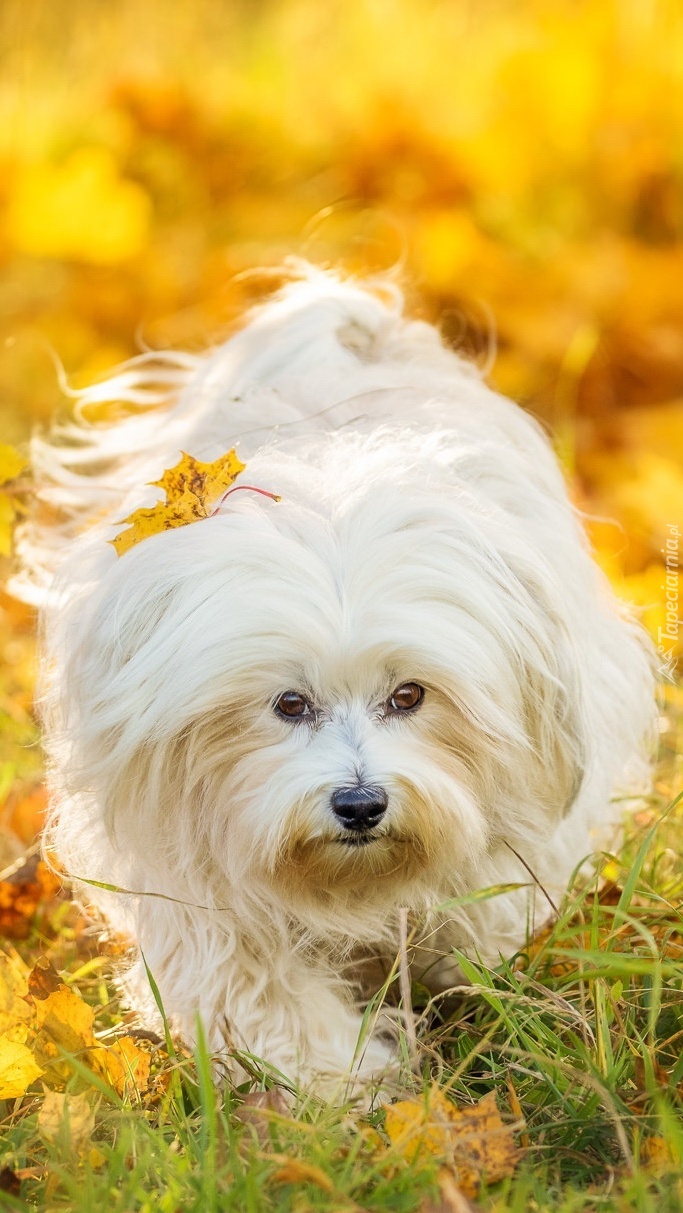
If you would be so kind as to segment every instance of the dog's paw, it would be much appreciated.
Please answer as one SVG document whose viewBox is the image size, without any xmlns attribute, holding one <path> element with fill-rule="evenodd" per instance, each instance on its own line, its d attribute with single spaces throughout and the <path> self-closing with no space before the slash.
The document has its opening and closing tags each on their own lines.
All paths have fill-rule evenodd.
<svg viewBox="0 0 683 1213">
<path fill-rule="evenodd" d="M 332 1048 L 325 1056 L 307 1057 L 304 1065 L 300 1066 L 297 1078 L 300 1089 L 328 1102 L 340 1104 L 350 1102 L 367 1110 L 385 1101 L 393 1095 L 398 1087 L 399 1069 L 399 1058 L 396 1049 L 374 1034 L 361 1044 L 354 1055 L 340 1051 L 336 1055 Z"/>
</svg>

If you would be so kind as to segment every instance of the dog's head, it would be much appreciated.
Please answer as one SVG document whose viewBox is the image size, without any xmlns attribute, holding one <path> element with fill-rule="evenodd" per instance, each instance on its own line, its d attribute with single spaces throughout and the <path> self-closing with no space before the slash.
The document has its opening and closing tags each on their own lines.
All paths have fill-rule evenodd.
<svg viewBox="0 0 683 1213">
<path fill-rule="evenodd" d="M 249 478 L 282 494 L 281 504 L 238 493 L 220 516 L 145 540 L 110 567 L 80 614 L 63 700 L 74 705 L 73 735 L 81 739 L 80 767 L 101 798 L 115 848 L 133 855 L 151 890 L 157 880 L 221 900 L 251 889 L 329 930 L 353 930 L 394 905 L 474 888 L 483 855 L 504 838 L 519 847 L 548 833 L 571 801 L 581 776 L 582 746 L 575 706 L 579 693 L 576 663 L 563 621 L 562 591 L 507 506 L 496 511 L 492 490 L 482 497 L 477 486 L 491 457 L 449 447 L 449 441 L 386 433 L 376 440 L 337 439 L 307 451 L 254 458 Z M 513 475 L 508 466 L 494 469 L 502 493 L 519 494 L 518 511 L 530 511 L 530 488 Z"/>
</svg>

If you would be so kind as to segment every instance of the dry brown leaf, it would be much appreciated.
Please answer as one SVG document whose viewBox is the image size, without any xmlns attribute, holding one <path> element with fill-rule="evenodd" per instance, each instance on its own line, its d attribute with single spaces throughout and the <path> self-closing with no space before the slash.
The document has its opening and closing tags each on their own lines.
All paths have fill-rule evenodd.
<svg viewBox="0 0 683 1213">
<path fill-rule="evenodd" d="M 637 1088 L 640 1093 L 651 1094 L 651 1089 L 649 1078 L 650 1073 L 658 1086 L 666 1090 L 672 1084 L 669 1072 L 658 1062 L 654 1056 L 649 1057 L 649 1069 L 645 1063 L 645 1059 L 639 1055 L 635 1058 L 634 1064 L 633 1079 Z"/>
<path fill-rule="evenodd" d="M 3 1191 L 14 1197 L 19 1197 L 21 1188 L 21 1179 L 18 1173 L 9 1167 L 3 1167 L 0 1171 L 0 1191 Z"/>
<path fill-rule="evenodd" d="M 459 1187 L 468 1196 L 475 1197 L 483 1177 L 490 1183 L 512 1175 L 521 1157 L 510 1126 L 504 1124 L 498 1111 L 495 1093 L 491 1092 L 475 1105 L 457 1109 L 436 1086 L 432 1086 L 427 1100 L 407 1100 L 387 1107 L 385 1127 L 392 1144 L 397 1147 L 407 1162 L 414 1163 L 426 1152 L 449 1162 Z"/>
<path fill-rule="evenodd" d="M 28 991 L 33 999 L 42 1001 L 47 999 L 53 993 L 64 987 L 64 983 L 50 961 L 42 955 L 36 961 L 28 977 Z"/>
<path fill-rule="evenodd" d="M 205 519 L 211 515 L 236 478 L 246 468 L 233 449 L 224 456 L 212 462 L 200 462 L 184 452 L 178 464 L 164 472 L 162 478 L 152 484 L 164 490 L 167 501 L 159 501 L 155 506 L 136 510 L 123 521 L 130 525 L 112 541 L 119 556 L 149 536 Z"/>
</svg>

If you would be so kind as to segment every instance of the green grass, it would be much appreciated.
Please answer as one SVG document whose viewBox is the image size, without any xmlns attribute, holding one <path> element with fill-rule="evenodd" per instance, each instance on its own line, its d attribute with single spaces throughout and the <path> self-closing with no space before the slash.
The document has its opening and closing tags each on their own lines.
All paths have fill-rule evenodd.
<svg viewBox="0 0 683 1213">
<path fill-rule="evenodd" d="M 681 797 L 666 804 L 679 776 L 676 740 L 681 730 L 672 693 L 659 792 L 631 819 L 624 851 L 610 871 L 611 885 L 576 888 L 551 931 L 495 973 L 460 957 L 472 987 L 447 1005 L 414 990 L 423 1074 L 411 1084 L 416 1094 L 435 1077 L 456 1104 L 472 1103 L 494 1089 L 505 1121 L 523 1121 L 521 1162 L 514 1176 L 479 1194 L 480 1207 L 500 1213 L 534 1210 L 680 1213 L 683 1206 L 683 873 L 679 857 L 683 810 Z M 0 1209 L 191 1213 L 326 1210 L 330 1213 L 388 1209 L 408 1213 L 451 1207 L 438 1204 L 438 1160 L 427 1155 L 410 1165 L 384 1135 L 382 1110 L 366 1115 L 351 1107 L 332 1108 L 302 1097 L 291 1109 L 275 1094 L 254 1094 L 269 1083 L 260 1079 L 221 1094 L 211 1081 L 211 1060 L 203 1047 L 191 1058 L 160 1045 L 154 1051 L 156 1075 L 149 1095 L 119 1098 L 90 1086 L 97 1113 L 92 1138 L 76 1150 L 67 1129 L 53 1142 L 38 1127 L 42 1091 L 6 1105 L 0 1125 Z M 66 968 L 79 969 L 75 983 L 89 1001 L 102 1005 L 111 997 L 97 955 L 85 963 L 78 930 L 60 920 L 58 936 L 49 945 Z M 97 1019 L 104 1032 L 118 1023 L 121 1013 L 110 1002 Z M 88 1072 L 76 1061 L 70 1089 L 83 1090 Z M 33 956 L 40 941 L 32 937 L 23 948 Z"/>
</svg>

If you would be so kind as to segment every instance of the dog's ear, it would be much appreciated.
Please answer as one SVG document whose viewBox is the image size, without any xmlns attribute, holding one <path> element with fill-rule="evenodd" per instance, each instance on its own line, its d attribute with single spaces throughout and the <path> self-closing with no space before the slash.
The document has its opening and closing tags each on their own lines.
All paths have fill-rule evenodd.
<svg viewBox="0 0 683 1213">
<path fill-rule="evenodd" d="M 583 786 L 589 759 L 589 746 L 582 707 L 583 689 L 579 665 L 568 638 L 562 635 L 562 626 L 555 626 L 555 643 L 544 646 L 543 662 L 525 662 L 523 677 L 524 726 L 537 772 L 538 793 L 551 811 L 563 817 L 571 810 Z"/>
<path fill-rule="evenodd" d="M 546 808 L 548 819 L 558 821 L 572 810 L 591 769 L 594 746 L 591 706 L 596 697 L 595 681 L 601 678 L 599 669 L 591 669 L 591 656 L 596 657 L 591 632 L 592 605 L 586 605 L 582 615 L 578 604 L 577 585 L 594 576 L 586 554 L 566 570 L 566 583 L 548 559 L 519 542 L 516 533 L 501 538 L 502 556 L 508 571 L 499 581 L 503 595 L 506 628 L 503 633 L 514 682 L 520 691 L 514 707 L 510 704 L 524 741 L 517 771 L 517 796 Z"/>
</svg>

